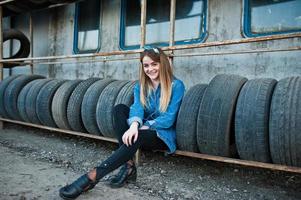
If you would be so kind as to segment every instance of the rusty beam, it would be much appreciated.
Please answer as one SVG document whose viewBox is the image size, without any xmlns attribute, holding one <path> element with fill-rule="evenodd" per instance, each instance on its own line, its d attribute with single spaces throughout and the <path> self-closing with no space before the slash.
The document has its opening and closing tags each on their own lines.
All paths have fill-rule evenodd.
<svg viewBox="0 0 301 200">
<path fill-rule="evenodd" d="M 174 45 L 174 41 L 175 25 L 175 20 L 176 4 L 176 0 L 171 0 L 170 15 L 170 21 L 169 36 L 169 45 L 170 47 Z"/>
<path fill-rule="evenodd" d="M 257 49 L 253 50 L 233 51 L 221 51 L 217 52 L 199 53 L 190 53 L 178 54 L 174 55 L 174 54 L 169 55 L 169 57 L 181 57 L 202 56 L 208 56 L 221 55 L 242 54 L 265 53 L 263 52 L 278 52 L 293 51 L 297 51 L 301 50 L 301 47 L 291 47 L 293 48 L 277 49 Z M 140 58 L 136 56 L 137 57 L 119 58 L 111 58 L 105 57 L 101 59 L 95 59 L 91 60 L 91 58 L 84 58 L 80 60 L 75 60 L 77 61 L 72 60 L 58 61 L 51 61 L 47 62 L 43 61 L 36 61 L 33 63 L 38 64 L 44 65 L 53 64 L 71 64 L 75 62 L 78 63 L 97 62 L 118 61 L 122 61 L 135 60 Z M 19 64 L 27 65 L 31 63 L 32 62 L 27 62 L 23 63 L 18 63 Z M 11 63 L 15 63 L 17 64 L 17 62 L 8 62 Z"/>
<path fill-rule="evenodd" d="M 293 33 L 295 34 L 276 35 L 260 37 L 252 38 L 247 38 L 236 40 L 230 40 L 211 42 L 203 43 L 199 44 L 185 45 L 169 47 L 164 48 L 164 50 L 180 50 L 197 48 L 201 48 L 219 46 L 229 45 L 240 44 L 249 43 L 267 41 L 277 40 L 293 38 L 297 38 L 301 37 L 301 34 L 299 33 Z"/>
<path fill-rule="evenodd" d="M 146 38 L 146 23 L 147 7 L 147 0 L 141 0 L 141 39 L 140 48 L 143 48 L 145 46 Z"/>
<path fill-rule="evenodd" d="M 170 13 L 170 20 L 169 37 L 169 45 L 170 47 L 174 46 L 175 40 L 175 23 L 176 7 L 176 0 L 171 0 Z M 169 57 L 172 67 L 173 65 L 173 63 L 174 57 L 172 56 Z M 173 55 L 174 53 L 173 49 L 172 51 L 169 52 L 169 55 Z"/>
<path fill-rule="evenodd" d="M 176 155 L 187 156 L 195 158 L 220 162 L 231 164 L 239 165 L 249 167 L 262 168 L 272 170 L 289 172 L 301 174 L 301 168 L 299 167 L 295 167 L 282 165 L 276 164 L 266 163 L 253 161 L 236 159 L 217 156 L 208 155 L 204 154 L 190 152 L 177 150 L 175 153 Z"/>
<path fill-rule="evenodd" d="M 117 143 L 119 142 L 115 139 L 101 136 L 95 135 L 79 132 L 68 130 L 67 130 L 56 128 L 40 125 L 30 123 L 19 121 L 9 119 L 1 118 L 0 116 L 0 121 L 2 121 L 17 124 L 23 125 L 27 126 L 32 127 L 43 129 L 56 132 L 69 134 L 72 135 L 80 136 L 89 138 L 94 139 L 100 140 L 107 141 L 115 143 Z"/>
<path fill-rule="evenodd" d="M 201 159 L 205 160 L 209 160 L 219 162 L 244 166 L 249 167 L 260 168 L 279 171 L 290 172 L 294 173 L 301 174 L 301 168 L 299 167 L 295 167 L 276 164 L 265 163 L 253 161 L 243 160 L 210 155 L 191 152 L 176 150 L 175 155 L 183 156 Z M 56 128 L 34 124 L 13 120 L 2 118 L 0 118 L 0 121 L 23 125 L 38 128 L 56 132 L 85 137 L 99 140 L 112 142 L 117 143 L 119 142 L 116 139 L 110 138 L 79 132 L 78 132 Z M 139 155 L 139 153 L 135 155 Z"/>
<path fill-rule="evenodd" d="M 220 55 L 224 55 L 241 54 L 248 54 L 257 53 L 272 52 L 276 52 L 293 51 L 297 51 L 301 50 L 301 49 L 300 45 L 299 47 L 295 47 L 283 49 L 259 49 L 253 50 L 237 51 L 233 51 L 217 52 L 201 53 L 197 53 L 183 54 L 173 55 L 173 57 L 182 57 L 199 56 L 205 56 Z"/>
<path fill-rule="evenodd" d="M 0 60 L 3 60 L 3 9 L 1 5 L 0 8 Z M 4 63 L 0 62 L 0 81 L 4 80 L 3 79 L 3 64 Z"/>
</svg>

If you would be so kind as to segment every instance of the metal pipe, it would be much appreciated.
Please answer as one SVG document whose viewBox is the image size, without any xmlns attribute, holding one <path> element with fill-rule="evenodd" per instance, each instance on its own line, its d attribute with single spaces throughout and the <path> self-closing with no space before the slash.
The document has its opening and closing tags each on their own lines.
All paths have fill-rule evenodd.
<svg viewBox="0 0 301 200">
<path fill-rule="evenodd" d="M 5 1 L 1 1 L 0 4 L 1 5 L 11 2 L 16 1 L 14 0 L 3 0 Z"/>
<path fill-rule="evenodd" d="M 269 52 L 275 52 L 292 51 L 297 51 L 301 50 L 301 47 L 292 47 L 294 48 L 280 49 L 269 49 L 255 50 L 239 51 L 235 51 L 219 52 L 201 53 L 189 54 L 173 55 L 173 57 L 179 57 L 196 56 L 206 56 L 219 55 L 223 55 L 240 54 L 258 53 Z"/>
<path fill-rule="evenodd" d="M 170 23 L 169 38 L 169 46 L 173 46 L 174 44 L 174 40 L 175 24 L 176 4 L 176 0 L 171 0 L 170 15 Z"/>
<path fill-rule="evenodd" d="M 54 56 L 39 57 L 27 58 L 22 58 L 10 59 L 0 60 L 0 62 L 18 61 L 22 61 L 39 60 L 44 60 L 61 59 L 66 59 L 77 58 L 92 57 L 90 58 L 101 56 L 106 56 L 119 55 L 134 54 L 142 52 L 142 50 L 134 50 L 132 51 L 118 51 L 99 53 L 82 54 L 72 55 Z"/>
<path fill-rule="evenodd" d="M 300 174 L 301 174 L 301 168 L 299 167 L 295 167 L 275 164 L 265 163 L 253 161 L 245 160 L 216 156 L 185 151 L 177 150 L 175 153 L 175 155 L 185 156 L 190 157 L 220 162 L 232 164 L 245 166 L 249 167 L 262 168 L 272 170 L 282 171 L 295 173 Z M 110 138 L 79 132 L 69 130 L 65 130 L 57 128 L 54 128 L 46 126 L 40 125 L 24 122 L 13 120 L 10 119 L 0 118 L 0 122 L 1 121 L 28 126 L 47 130 L 62 133 L 90 138 L 99 140 L 112 142 L 117 143 L 119 142 L 116 139 Z"/>
<path fill-rule="evenodd" d="M 236 40 L 230 40 L 214 42 L 210 42 L 206 43 L 190 45 L 183 45 L 179 46 L 165 47 L 161 48 L 165 51 L 174 50 L 180 50 L 196 48 L 201 48 L 218 46 L 229 45 L 238 44 L 249 43 L 265 41 L 276 40 L 282 39 L 297 38 L 301 37 L 301 36 L 300 32 L 296 34 L 276 35 L 257 38 L 251 38 Z M 24 58 L 10 59 L 0 60 L 0 62 L 11 61 L 19 61 L 38 60 L 42 60 L 59 59 L 72 58 L 93 57 L 103 56 L 122 55 L 135 54 L 143 51 L 143 49 L 137 49 L 139 50 L 123 51 L 119 51 L 105 52 L 89 54 L 68 55 L 62 56 L 52 56 L 42 57 L 28 58 Z"/>
<path fill-rule="evenodd" d="M 3 9 L 1 5 L 0 8 L 0 60 L 3 60 Z M 3 79 L 3 64 L 4 63 L 0 62 L 0 81 L 4 80 Z"/>
<path fill-rule="evenodd" d="M 141 3 L 141 39 L 140 48 L 143 48 L 145 46 L 146 38 L 146 18 L 147 12 L 146 14 L 147 10 L 147 0 L 142 0 Z"/>
<path fill-rule="evenodd" d="M 170 20 L 169 37 L 169 45 L 170 47 L 174 46 L 175 28 L 175 20 L 176 4 L 176 0 L 171 0 L 170 13 Z M 170 56 L 172 57 L 169 57 L 171 65 L 173 66 L 174 57 L 172 56 Z M 174 53 L 173 49 L 171 52 L 168 52 L 172 55 L 175 54 Z"/>
<path fill-rule="evenodd" d="M 218 46 L 231 45 L 236 44 L 240 44 L 258 42 L 275 40 L 292 38 L 301 37 L 301 34 L 299 33 L 296 34 L 278 35 L 268 36 L 257 38 L 246 38 L 238 40 L 228 40 L 222 41 L 210 42 L 199 44 L 189 45 L 185 45 L 169 47 L 168 47 L 163 50 L 180 50 L 196 48 L 201 48 Z"/>
<path fill-rule="evenodd" d="M 197 53 L 185 54 L 171 55 L 168 56 L 172 57 L 180 57 L 199 56 L 203 56 L 222 55 L 241 54 L 246 54 L 270 52 L 276 52 L 293 51 L 297 51 L 301 50 L 301 47 L 291 47 L 293 48 L 281 49 L 268 49 L 256 50 L 236 51 L 213 52 L 205 53 Z M 71 64 L 76 62 L 77 63 L 82 63 L 93 62 L 91 63 L 98 62 L 117 61 L 136 60 L 140 58 L 138 57 L 124 58 L 108 58 L 106 57 L 102 59 L 92 59 L 94 60 L 89 59 L 75 60 L 55 61 L 51 62 L 35 61 L 34 64 L 39 64 L 43 65 L 50 64 Z M 27 65 L 31 63 L 29 62 L 22 63 L 12 62 L 8 62 L 11 63 L 15 63 L 23 65 Z"/>
<path fill-rule="evenodd" d="M 30 58 L 34 57 L 33 56 L 33 25 L 32 18 L 32 14 L 30 11 L 29 22 L 29 28 L 30 44 Z M 33 62 L 31 59 L 30 66 L 30 71 L 32 75 L 33 73 Z"/>
</svg>

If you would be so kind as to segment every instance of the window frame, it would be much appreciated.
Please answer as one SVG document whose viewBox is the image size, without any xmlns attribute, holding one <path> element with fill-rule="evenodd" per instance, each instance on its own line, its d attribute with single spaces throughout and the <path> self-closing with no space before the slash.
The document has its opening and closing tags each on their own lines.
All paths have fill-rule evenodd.
<svg viewBox="0 0 301 200">
<path fill-rule="evenodd" d="M 251 28 L 251 13 L 250 0 L 243 0 L 243 8 L 242 31 L 244 37 L 255 37 L 268 36 L 284 34 L 288 34 L 292 33 L 301 32 L 301 27 L 299 30 L 285 31 L 276 31 L 261 33 L 252 33 Z"/>
<path fill-rule="evenodd" d="M 99 18 L 98 31 L 99 31 L 98 36 L 98 44 L 96 49 L 90 50 L 80 50 L 78 47 L 78 24 L 79 6 L 80 2 L 76 3 L 75 6 L 74 24 L 74 28 L 73 50 L 73 54 L 79 54 L 92 53 L 96 53 L 100 52 L 101 48 L 101 35 L 102 13 L 102 2 L 103 1 L 99 0 L 100 2 L 99 14 Z"/>
<path fill-rule="evenodd" d="M 204 11 L 202 15 L 203 15 L 203 20 L 201 28 L 201 32 L 199 38 L 195 39 L 192 39 L 188 41 L 184 40 L 176 41 L 174 42 L 174 46 L 180 45 L 184 45 L 200 43 L 204 42 L 208 35 L 207 29 L 208 9 L 208 0 L 202 0 L 204 3 Z M 126 7 L 126 1 L 128 0 L 121 0 L 120 21 L 120 29 L 119 34 L 120 32 L 119 39 L 119 48 L 122 50 L 132 50 L 139 49 L 141 44 L 137 45 L 125 46 L 125 33 Z M 165 42 L 161 42 L 148 44 L 147 43 L 144 45 L 153 45 L 163 47 L 169 46 L 169 41 Z"/>
</svg>

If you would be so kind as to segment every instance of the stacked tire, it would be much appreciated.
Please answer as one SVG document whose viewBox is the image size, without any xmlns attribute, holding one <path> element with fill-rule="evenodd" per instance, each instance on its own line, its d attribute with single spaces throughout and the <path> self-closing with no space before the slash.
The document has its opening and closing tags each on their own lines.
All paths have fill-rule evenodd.
<svg viewBox="0 0 301 200">
<path fill-rule="evenodd" d="M 270 133 L 269 137 L 271 156 L 273 162 L 279 164 L 295 166 L 301 167 L 301 77 L 288 77 L 290 78 L 285 78 L 279 81 L 275 88 L 275 90 L 272 97 L 271 108 L 269 125 Z"/>
<path fill-rule="evenodd" d="M 47 79 L 38 75 L 13 75 L 0 82 L 0 113 L 1 117 L 52 127 L 57 127 L 63 129 L 81 132 L 86 132 L 97 135 L 103 135 L 107 137 L 115 137 L 114 130 L 114 120 L 112 115 L 113 107 L 118 104 L 123 104 L 130 106 L 133 101 L 133 88 L 136 81 L 120 81 L 109 79 L 90 78 L 85 80 L 67 80 Z"/>
<path fill-rule="evenodd" d="M 263 162 L 271 162 L 270 152 L 269 147 L 269 121 L 270 107 L 273 91 L 277 81 L 273 79 L 261 78 L 263 79 L 257 79 L 249 80 L 243 87 L 240 93 L 237 104 L 235 116 L 235 136 L 237 149 L 241 159 L 247 160 L 251 160 Z"/>
<path fill-rule="evenodd" d="M 232 157 L 262 162 L 301 167 L 301 77 L 292 77 L 281 79 L 278 83 L 275 79 L 265 78 L 248 80 L 238 75 L 222 74 L 214 77 L 209 84 L 198 84 L 190 88 L 184 96 L 177 118 L 176 135 L 178 148 L 182 150 L 226 157 Z M 138 82 L 133 81 L 106 79 L 91 78 L 84 80 L 64 80 L 50 79 L 37 75 L 13 75 L 0 82 L 0 116 L 6 118 L 70 130 L 83 132 L 108 137 L 115 137 L 114 128 L 113 107 L 119 104 L 130 106 L 133 102 L 133 87 Z"/>
<path fill-rule="evenodd" d="M 221 75 L 218 75 L 212 79 L 210 83 L 207 85 L 200 84 L 193 87 L 187 92 L 184 98 L 178 115 L 177 126 L 177 139 L 178 145 L 181 150 L 189 150 L 195 152 L 199 152 L 212 155 L 231 157 L 235 156 L 235 147 L 233 125 L 236 102 L 240 89 L 247 80 L 246 78 L 236 75 L 230 75 L 225 74 Z"/>
<path fill-rule="evenodd" d="M 241 158 L 241 159 L 301 167 L 301 77 L 291 77 L 283 79 L 278 82 L 274 79 L 268 78 L 263 78 L 250 80 L 236 75 L 228 75 L 224 74 L 215 76 L 208 85 L 199 84 L 194 86 L 188 90 L 183 99 L 181 107 L 179 111 L 177 122 L 177 145 L 180 150 L 196 152 L 217 156 Z"/>
</svg>

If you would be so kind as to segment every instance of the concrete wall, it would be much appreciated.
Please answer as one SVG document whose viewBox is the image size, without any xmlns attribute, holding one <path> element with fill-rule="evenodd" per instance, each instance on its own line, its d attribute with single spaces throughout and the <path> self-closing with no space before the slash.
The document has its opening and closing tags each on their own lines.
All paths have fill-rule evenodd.
<svg viewBox="0 0 301 200">
<path fill-rule="evenodd" d="M 226 55 L 215 55 L 187 57 L 176 57 L 174 60 L 174 69 L 176 76 L 183 80 L 188 88 L 197 83 L 208 83 L 216 74 L 225 73 L 238 74 L 246 77 L 250 79 L 258 77 L 270 77 L 278 79 L 289 76 L 301 75 L 301 55 L 300 51 L 288 51 L 286 52 L 272 52 Z M 73 33 L 75 5 L 71 4 L 67 6 L 36 12 L 33 16 L 34 24 L 34 56 L 61 55 L 65 54 L 70 55 L 73 49 Z M 77 63 L 60 65 L 40 65 L 35 69 L 35 73 L 43 74 L 50 77 L 69 79 L 94 77 L 124 79 L 137 79 L 139 64 L 138 60 L 130 60 L 128 61 L 118 61 Z M 205 42 L 219 41 L 241 39 L 244 37 L 241 32 L 242 8 L 242 0 L 229 0 L 225 1 L 215 0 L 208 0 L 208 36 Z M 101 41 L 101 52 L 106 52 L 119 50 L 120 3 L 120 0 L 102 0 Z M 241 50 L 251 50 L 269 48 L 274 49 L 296 47 L 301 45 L 301 38 L 294 38 L 245 44 L 233 45 L 176 51 L 176 54 L 184 53 L 236 51 Z M 15 17 L 15 26 L 28 34 L 28 23 L 26 15 Z M 28 68 L 15 68 L 12 73 L 21 73 L 29 71 Z M 128 55 L 124 56 L 117 56 L 122 58 L 131 56 Z"/>
</svg>

